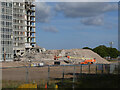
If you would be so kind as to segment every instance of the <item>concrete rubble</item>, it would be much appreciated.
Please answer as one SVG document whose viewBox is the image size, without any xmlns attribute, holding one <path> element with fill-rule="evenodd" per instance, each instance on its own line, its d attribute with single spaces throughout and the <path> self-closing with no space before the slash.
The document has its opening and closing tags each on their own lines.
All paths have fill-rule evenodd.
<svg viewBox="0 0 120 90">
<path fill-rule="evenodd" d="M 81 57 L 88 58 L 96 58 L 96 63 L 99 64 L 109 64 L 109 62 L 101 57 L 96 53 L 90 50 L 86 49 L 69 49 L 55 50 L 44 50 L 46 49 L 42 50 L 42 49 L 38 52 L 33 52 L 35 53 L 31 52 L 27 53 L 21 58 L 21 61 L 25 62 L 24 61 L 39 62 L 43 62 L 48 65 L 53 65 L 55 60 L 54 61 L 54 57 L 55 55 L 64 57 L 66 56 L 79 57 L 83 58 Z M 80 64 L 80 60 L 78 59 L 70 59 L 72 60 L 68 63 L 65 62 L 64 60 L 66 60 L 65 58 L 61 58 L 60 60 L 64 59 L 63 60 L 62 62 L 61 60 L 61 64 L 76 64 Z"/>
</svg>

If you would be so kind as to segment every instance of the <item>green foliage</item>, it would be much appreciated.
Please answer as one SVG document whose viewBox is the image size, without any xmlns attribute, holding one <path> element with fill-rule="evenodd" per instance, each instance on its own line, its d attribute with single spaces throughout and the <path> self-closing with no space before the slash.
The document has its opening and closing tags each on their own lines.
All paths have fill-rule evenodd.
<svg viewBox="0 0 120 90">
<path fill-rule="evenodd" d="M 115 48 L 107 47 L 103 45 L 101 45 L 97 47 L 92 50 L 101 56 L 101 57 L 105 57 L 110 56 L 112 58 L 117 58 L 120 54 L 120 52 Z"/>
<path fill-rule="evenodd" d="M 104 45 L 100 45 L 100 46 L 93 48 L 94 49 L 87 47 L 82 48 L 85 49 L 89 49 L 100 55 L 100 56 L 104 58 L 105 57 L 111 56 L 109 57 L 113 58 L 117 58 L 120 54 L 120 50 L 119 52 L 116 48 L 107 47 Z"/>
<path fill-rule="evenodd" d="M 92 48 L 87 47 L 83 47 L 83 49 L 88 49 L 92 50 Z"/>
<path fill-rule="evenodd" d="M 108 53 L 111 58 L 117 58 L 119 55 L 119 51 L 115 48 L 109 48 L 108 46 Z"/>
<path fill-rule="evenodd" d="M 105 57 L 109 56 L 109 55 L 107 51 L 107 47 L 103 45 L 101 45 L 97 47 L 92 50 L 101 56 L 101 57 Z"/>
</svg>

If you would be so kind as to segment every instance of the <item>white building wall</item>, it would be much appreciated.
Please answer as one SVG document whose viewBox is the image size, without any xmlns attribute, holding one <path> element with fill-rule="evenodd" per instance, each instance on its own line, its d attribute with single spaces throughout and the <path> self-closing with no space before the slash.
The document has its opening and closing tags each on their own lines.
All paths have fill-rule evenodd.
<svg viewBox="0 0 120 90">
<path fill-rule="evenodd" d="M 6 0 L 2 2 L 0 2 L 1 6 L 0 7 L 1 12 L 0 10 L 1 13 L 0 14 L 1 19 L 0 17 L 0 61 L 4 61 L 5 58 L 5 61 L 12 61 L 13 59 L 13 45 L 12 32 L 13 34 L 12 29 L 12 4 L 11 0 Z"/>
<path fill-rule="evenodd" d="M 3 55 L 5 51 L 6 55 L 6 61 L 10 61 L 13 60 L 13 53 L 14 55 L 13 51 L 16 50 L 26 51 L 25 50 L 25 48 L 31 48 L 36 45 L 35 36 L 35 19 L 34 17 L 33 22 L 30 17 L 32 16 L 33 19 L 33 15 L 35 18 L 35 12 L 31 14 L 30 15 L 29 17 L 26 13 L 25 2 L 27 2 L 28 1 L 31 5 L 31 2 L 33 2 L 36 0 L 0 0 L 0 2 L 10 2 L 12 3 L 12 7 L 4 7 L 5 11 L 7 9 L 9 10 L 10 9 L 12 14 L 7 14 L 5 15 L 12 16 L 12 20 L 9 20 L 9 22 L 11 22 L 12 23 L 10 27 L 2 26 L 1 22 L 2 20 L 2 24 L 4 20 L 5 23 L 8 22 L 8 20 L 1 18 L 2 14 L 3 15 L 5 14 L 1 13 L 2 8 L 1 7 L 1 3 L 0 5 L 0 61 L 3 61 L 4 57 L 3 59 L 4 56 Z M 13 31 L 8 33 L 9 37 L 9 38 L 3 38 L 3 33 L 5 37 L 6 37 L 5 31 L 7 27 L 8 29 L 12 28 L 10 29 Z M 18 17 L 14 17 L 14 14 L 22 14 L 23 16 L 20 20 Z M 16 2 L 20 4 L 18 6 L 18 7 L 15 8 L 13 4 Z M 10 41 L 10 44 L 3 44 L 3 41 L 6 41 L 4 42 Z M 23 27 L 23 28 L 21 31 L 20 29 L 22 25 Z M 23 7 L 19 6 L 22 5 L 20 3 L 23 3 Z M 19 27 L 15 29 L 14 26 L 17 27 L 15 26 Z M 23 12 L 21 12 L 19 11 L 23 10 Z M 23 42 L 22 44 L 20 41 L 20 40 Z M 36 8 L 33 5 L 34 9 Z M 17 23 L 15 22 L 17 19 Z M 17 9 L 16 10 L 16 11 L 13 10 Z M 5 30 L 2 29 L 5 28 Z M 2 39 L 1 37 L 2 35 Z M 1 42 L 2 40 L 2 44 Z M 4 52 L 3 50 L 4 48 Z M 31 24 L 32 23 L 34 24 Z"/>
</svg>

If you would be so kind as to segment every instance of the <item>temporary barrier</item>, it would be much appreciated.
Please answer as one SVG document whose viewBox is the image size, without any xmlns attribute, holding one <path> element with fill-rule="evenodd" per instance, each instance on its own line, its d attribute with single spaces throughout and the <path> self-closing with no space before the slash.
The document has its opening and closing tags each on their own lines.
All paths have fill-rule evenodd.
<svg viewBox="0 0 120 90">
<path fill-rule="evenodd" d="M 37 84 L 23 84 L 18 87 L 19 88 L 37 88 Z"/>
</svg>

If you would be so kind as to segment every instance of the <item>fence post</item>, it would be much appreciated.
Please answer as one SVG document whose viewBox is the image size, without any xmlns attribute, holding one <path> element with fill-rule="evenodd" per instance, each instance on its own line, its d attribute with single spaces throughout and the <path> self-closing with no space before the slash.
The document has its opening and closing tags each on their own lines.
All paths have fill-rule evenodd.
<svg viewBox="0 0 120 90">
<path fill-rule="evenodd" d="M 108 74 L 110 74 L 110 63 L 107 68 L 108 68 Z"/>
<path fill-rule="evenodd" d="M 118 62 L 118 76 L 120 73 L 120 62 Z M 119 61 L 120 61 L 120 60 L 119 59 Z"/>
<path fill-rule="evenodd" d="M 80 64 L 80 74 L 82 74 L 82 64 Z"/>
<path fill-rule="evenodd" d="M 28 82 L 28 76 L 29 72 L 28 71 L 28 66 L 26 66 L 26 85 Z"/>
<path fill-rule="evenodd" d="M 48 78 L 47 83 L 47 87 L 48 89 L 49 82 L 49 78 L 50 70 L 50 66 L 48 64 Z"/>
<path fill-rule="evenodd" d="M 64 66 L 63 64 L 63 69 L 62 80 L 64 80 Z"/>
<path fill-rule="evenodd" d="M 74 87 L 75 79 L 75 66 L 74 64 L 74 68 L 73 77 L 73 90 L 74 90 L 75 86 Z"/>
<path fill-rule="evenodd" d="M 96 75 L 97 73 L 97 63 L 96 65 Z"/>
<path fill-rule="evenodd" d="M 102 75 L 103 73 L 103 63 L 102 65 Z"/>
<path fill-rule="evenodd" d="M 90 75 L 90 64 L 88 64 L 88 72 Z"/>
<path fill-rule="evenodd" d="M 105 69 L 107 70 L 107 74 L 111 74 L 109 73 L 110 69 L 110 65 L 108 64 L 104 64 L 106 65 Z"/>
</svg>

